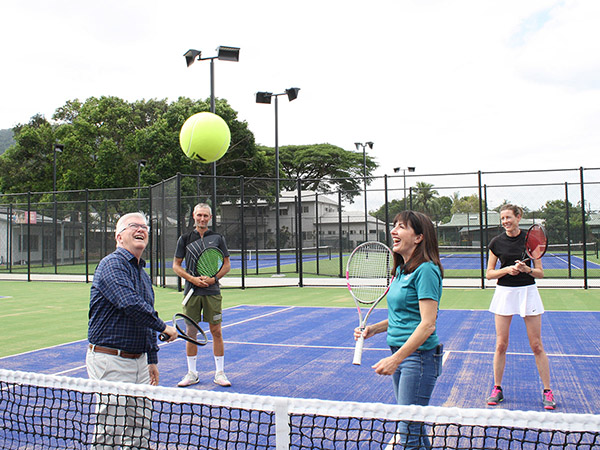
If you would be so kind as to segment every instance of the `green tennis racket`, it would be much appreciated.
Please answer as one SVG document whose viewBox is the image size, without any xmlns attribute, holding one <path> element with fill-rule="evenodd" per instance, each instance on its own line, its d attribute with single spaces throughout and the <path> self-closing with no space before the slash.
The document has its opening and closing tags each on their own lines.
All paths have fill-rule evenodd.
<svg viewBox="0 0 600 450">
<path fill-rule="evenodd" d="M 224 256 L 221 250 L 215 247 L 209 247 L 202 251 L 198 257 L 195 267 L 194 276 L 202 276 L 215 277 L 223 265 L 224 261 Z M 194 287 L 192 286 L 182 302 L 182 305 L 186 305 L 194 291 Z"/>
</svg>

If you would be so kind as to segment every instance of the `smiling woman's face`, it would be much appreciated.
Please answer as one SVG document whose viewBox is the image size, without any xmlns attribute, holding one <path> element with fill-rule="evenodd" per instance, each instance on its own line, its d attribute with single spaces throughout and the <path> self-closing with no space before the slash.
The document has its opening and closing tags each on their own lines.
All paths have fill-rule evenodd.
<svg viewBox="0 0 600 450">
<path fill-rule="evenodd" d="M 422 234 L 417 235 L 409 223 L 405 223 L 399 219 L 394 225 L 394 227 L 391 231 L 391 235 L 393 240 L 393 245 L 392 250 L 402 256 L 405 261 L 409 260 L 418 244 L 423 238 Z"/>
<path fill-rule="evenodd" d="M 505 229 L 507 234 L 511 236 L 515 236 L 519 234 L 520 230 L 519 227 L 519 223 L 521 219 L 521 215 L 515 215 L 513 211 L 509 209 L 501 210 L 501 217 L 500 215 L 501 223 L 502 227 Z"/>
</svg>

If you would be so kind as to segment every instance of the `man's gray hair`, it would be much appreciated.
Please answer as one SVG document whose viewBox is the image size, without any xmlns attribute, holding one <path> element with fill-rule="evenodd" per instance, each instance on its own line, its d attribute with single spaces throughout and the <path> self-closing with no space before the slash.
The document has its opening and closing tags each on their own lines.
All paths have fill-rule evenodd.
<svg viewBox="0 0 600 450">
<path fill-rule="evenodd" d="M 142 218 L 143 222 L 143 223 L 147 225 L 146 216 L 141 212 L 134 212 L 132 213 L 128 213 L 120 217 L 116 225 L 115 232 L 115 240 L 117 235 L 123 231 L 125 226 L 125 222 L 129 220 L 132 217 L 138 217 Z"/>
<path fill-rule="evenodd" d="M 212 211 L 211 206 L 205 203 L 199 203 L 197 204 L 196 204 L 193 211 L 195 212 L 196 210 L 201 208 L 210 210 L 209 211 L 212 216 Z"/>
</svg>

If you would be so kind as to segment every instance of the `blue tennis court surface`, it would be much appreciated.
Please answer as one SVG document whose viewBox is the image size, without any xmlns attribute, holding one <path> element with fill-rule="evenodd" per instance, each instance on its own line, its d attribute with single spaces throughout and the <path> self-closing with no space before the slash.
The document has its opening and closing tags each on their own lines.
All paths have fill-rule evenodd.
<svg viewBox="0 0 600 450">
<path fill-rule="evenodd" d="M 569 255 L 566 253 L 558 253 L 556 254 L 542 256 L 542 264 L 545 269 L 562 269 L 583 270 L 584 259 L 579 256 Z M 440 256 L 444 269 L 479 269 L 481 266 L 480 254 L 458 254 L 442 253 Z M 600 269 L 600 264 L 587 260 L 587 269 Z M 487 268 L 487 257 L 484 257 L 484 268 Z"/>
<path fill-rule="evenodd" d="M 198 361 L 201 383 L 187 389 L 219 390 L 251 394 L 354 401 L 394 403 L 390 378 L 376 375 L 369 366 L 389 354 L 384 335 L 379 335 L 366 341 L 362 367 L 351 365 L 354 345 L 352 331 L 358 321 L 355 308 L 284 307 L 266 306 L 239 306 L 225 310 L 223 332 L 226 343 L 226 371 L 233 384 L 232 388 L 222 388 L 212 383 L 214 364 L 210 345 L 200 349 Z M 595 386 L 600 374 L 600 312 L 547 312 L 543 318 L 543 340 L 551 363 L 552 384 L 558 403 L 557 411 L 600 414 L 600 392 Z M 492 363 L 495 337 L 492 313 L 484 311 L 441 310 L 438 322 L 438 333 L 445 346 L 446 354 L 443 372 L 434 390 L 431 405 L 470 408 L 486 407 L 485 402 L 493 384 Z M 541 410 L 541 385 L 521 317 L 514 317 L 503 386 L 506 399 L 499 407 L 514 410 Z M 82 377 L 87 377 L 84 365 L 87 341 L 79 341 L 50 348 L 0 359 L 0 368 Z M 160 386 L 174 386 L 187 370 L 183 341 L 162 345 L 159 355 Z M 376 310 L 372 322 L 386 318 L 386 310 Z"/>
</svg>

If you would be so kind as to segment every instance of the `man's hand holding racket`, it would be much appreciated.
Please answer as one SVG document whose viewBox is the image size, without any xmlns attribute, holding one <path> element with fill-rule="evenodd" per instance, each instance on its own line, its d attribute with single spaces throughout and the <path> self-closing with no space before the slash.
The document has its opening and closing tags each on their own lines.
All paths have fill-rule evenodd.
<svg viewBox="0 0 600 450">
<path fill-rule="evenodd" d="M 159 335 L 159 339 L 164 342 L 170 342 L 178 337 L 199 346 L 204 346 L 209 342 L 206 334 L 195 320 L 184 314 L 180 313 L 176 313 L 173 317 L 173 321 L 174 327 L 168 326 L 168 328 L 175 330 L 175 337 L 166 334 L 166 330 Z"/>
<path fill-rule="evenodd" d="M 160 333 L 161 339 L 163 341 L 162 336 L 166 337 L 168 338 L 164 341 L 167 342 L 171 342 L 175 340 L 178 336 L 178 332 L 176 328 L 172 326 L 167 325 L 165 329 Z"/>
</svg>

